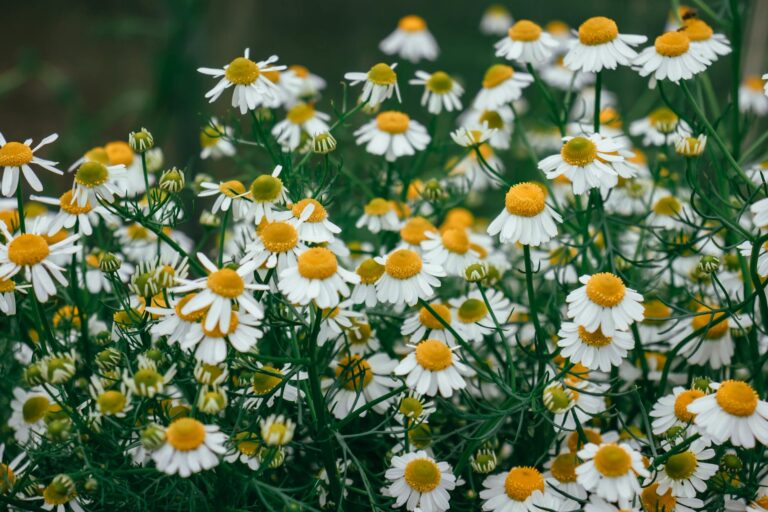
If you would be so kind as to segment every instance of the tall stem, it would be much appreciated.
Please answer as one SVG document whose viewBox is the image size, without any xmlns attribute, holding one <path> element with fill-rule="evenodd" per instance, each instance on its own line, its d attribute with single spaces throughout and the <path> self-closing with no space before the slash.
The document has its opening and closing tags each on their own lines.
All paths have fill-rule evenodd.
<svg viewBox="0 0 768 512">
<path fill-rule="evenodd" d="M 541 327 L 538 315 L 538 307 L 534 290 L 533 279 L 532 263 L 529 245 L 523 245 L 524 252 L 526 283 L 530 314 L 534 323 L 535 333 L 535 346 L 538 363 L 538 375 L 539 381 L 543 376 L 545 368 L 544 359 L 544 345 L 546 342 L 546 336 Z"/>
<path fill-rule="evenodd" d="M 594 104 L 593 121 L 593 125 L 594 133 L 599 133 L 600 123 L 601 101 L 602 79 L 602 71 L 598 71 L 596 75 L 595 90 Z"/>
<path fill-rule="evenodd" d="M 22 183 L 21 168 L 19 168 L 18 171 L 20 175 L 16 192 L 17 205 L 18 211 L 20 228 L 22 233 L 26 233 L 26 229 L 24 209 L 23 204 L 23 190 Z"/>
</svg>

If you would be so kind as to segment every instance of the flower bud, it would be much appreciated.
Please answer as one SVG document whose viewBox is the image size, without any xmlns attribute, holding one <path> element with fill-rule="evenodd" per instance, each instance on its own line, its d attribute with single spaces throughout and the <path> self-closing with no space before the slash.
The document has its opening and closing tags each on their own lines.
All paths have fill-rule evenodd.
<svg viewBox="0 0 768 512">
<path fill-rule="evenodd" d="M 224 410 L 227 407 L 228 401 L 226 393 L 223 389 L 214 387 L 209 389 L 205 386 L 203 390 L 200 394 L 198 401 L 198 408 L 206 414 L 217 414 Z"/>
<path fill-rule="evenodd" d="M 163 172 L 159 181 L 159 185 L 160 189 L 173 193 L 178 193 L 185 187 L 185 175 L 183 171 L 175 167 L 174 167 Z"/>
<path fill-rule="evenodd" d="M 470 460 L 470 465 L 475 472 L 481 474 L 487 474 L 495 470 L 498 462 L 495 452 L 488 449 L 481 449 L 472 456 Z"/>
<path fill-rule="evenodd" d="M 733 473 L 741 471 L 743 468 L 743 463 L 742 461 L 735 452 L 726 452 L 722 457 L 720 461 L 720 466 L 722 470 Z"/>
<path fill-rule="evenodd" d="M 25 368 L 23 376 L 24 381 L 31 386 L 41 385 L 44 381 L 41 367 L 39 362 L 33 362 Z"/>
<path fill-rule="evenodd" d="M 129 145 L 135 153 L 144 153 L 154 147 L 154 139 L 152 135 L 149 131 L 142 127 L 139 131 L 129 133 Z"/>
<path fill-rule="evenodd" d="M 445 196 L 445 192 L 442 186 L 438 180 L 434 179 L 431 179 L 425 183 L 422 193 L 422 196 L 426 199 L 430 201 L 437 201 L 441 199 Z"/>
<path fill-rule="evenodd" d="M 97 366 L 102 372 L 106 372 L 115 368 L 120 364 L 121 358 L 121 354 L 119 350 L 113 347 L 101 351 L 96 355 L 95 360 Z"/>
<path fill-rule="evenodd" d="M 483 262 L 477 262 L 469 265 L 465 268 L 464 273 L 465 280 L 472 283 L 479 282 L 486 278 L 488 274 L 489 269 L 487 264 Z"/>
<path fill-rule="evenodd" d="M 319 154 L 327 154 L 335 150 L 337 146 L 336 140 L 330 132 L 323 132 L 315 135 L 312 139 L 312 152 Z"/>
<path fill-rule="evenodd" d="M 217 228 L 221 222 L 220 218 L 209 211 L 206 210 L 201 213 L 199 222 L 202 226 L 212 228 Z"/>
<path fill-rule="evenodd" d="M 47 426 L 47 437 L 54 441 L 65 441 L 70 438 L 72 423 L 68 418 L 57 418 L 46 422 Z"/>
<path fill-rule="evenodd" d="M 160 447 L 165 441 L 165 429 L 161 426 L 155 423 L 151 423 L 140 433 L 140 444 L 146 449 L 152 451 Z"/>
<path fill-rule="evenodd" d="M 106 274 L 115 272 L 121 268 L 122 262 L 120 258 L 111 252 L 107 252 L 102 254 L 99 260 L 99 267 L 102 272 Z"/>
<path fill-rule="evenodd" d="M 706 255 L 701 257 L 697 265 L 698 271 L 706 274 L 710 274 L 718 271 L 720 267 L 720 259 L 716 256 Z"/>
</svg>

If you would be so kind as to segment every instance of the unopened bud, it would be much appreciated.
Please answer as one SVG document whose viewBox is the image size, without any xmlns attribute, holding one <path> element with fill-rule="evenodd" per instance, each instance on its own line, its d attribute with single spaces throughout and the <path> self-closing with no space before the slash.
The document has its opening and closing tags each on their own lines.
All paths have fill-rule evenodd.
<svg viewBox="0 0 768 512">
<path fill-rule="evenodd" d="M 129 145 L 134 152 L 139 153 L 143 153 L 153 148 L 154 146 L 154 139 L 151 133 L 147 129 L 142 127 L 139 131 L 129 133 Z"/>
</svg>

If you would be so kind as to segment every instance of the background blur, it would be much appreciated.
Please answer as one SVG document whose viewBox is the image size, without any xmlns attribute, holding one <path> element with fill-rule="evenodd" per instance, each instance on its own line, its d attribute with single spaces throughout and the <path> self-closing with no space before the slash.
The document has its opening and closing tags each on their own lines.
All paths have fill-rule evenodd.
<svg viewBox="0 0 768 512">
<path fill-rule="evenodd" d="M 493 40 L 480 34 L 477 26 L 484 9 L 492 2 L 461 0 L 391 0 L 384 2 L 345 0 L 308 1 L 292 0 L 269 1 L 157 0 L 108 1 L 104 0 L 70 1 L 44 0 L 29 2 L 5 1 L 0 42 L 2 57 L 0 68 L 0 130 L 12 139 L 36 138 L 58 131 L 62 139 L 44 155 L 68 164 L 92 147 L 113 139 L 125 139 L 129 131 L 145 125 L 163 145 L 168 163 L 183 166 L 198 152 L 198 130 L 208 116 L 223 111 L 231 94 L 225 94 L 217 104 L 208 106 L 202 96 L 216 82 L 195 72 L 198 66 L 221 67 L 249 46 L 255 59 L 278 53 L 282 64 L 302 64 L 326 79 L 329 85 L 320 108 L 331 112 L 327 99 L 338 98 L 341 88 L 337 85 L 347 70 L 365 71 L 383 58 L 377 43 L 394 29 L 400 16 L 413 13 L 425 17 L 443 52 L 436 63 L 419 66 L 427 70 L 446 69 L 470 85 L 466 100 L 475 93 L 484 70 L 493 60 Z M 575 27 L 588 16 L 603 15 L 616 19 L 622 32 L 655 35 L 662 31 L 670 9 L 670 0 L 543 0 L 504 2 L 515 18 L 528 18 L 543 24 L 552 19 L 560 19 Z M 646 84 L 627 69 L 609 75 L 606 87 L 621 91 L 624 102 L 636 96 Z M 417 102 L 421 91 L 408 91 L 412 66 L 399 82 L 410 102 Z M 728 64 L 721 62 L 715 67 L 725 78 Z M 721 91 L 727 90 L 727 78 L 714 84 Z M 746 54 L 757 50 L 763 56 L 763 43 L 757 48 L 747 48 Z M 707 3 L 719 11 L 720 0 Z M 755 0 L 755 6 L 768 0 Z"/>
</svg>

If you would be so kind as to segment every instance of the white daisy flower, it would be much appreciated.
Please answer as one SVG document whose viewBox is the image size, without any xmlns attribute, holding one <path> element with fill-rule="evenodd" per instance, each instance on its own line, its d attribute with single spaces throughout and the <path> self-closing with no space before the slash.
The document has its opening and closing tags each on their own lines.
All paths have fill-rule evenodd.
<svg viewBox="0 0 768 512">
<path fill-rule="evenodd" d="M 379 43 L 379 50 L 388 55 L 395 55 L 415 63 L 422 59 L 435 60 L 440 52 L 436 40 L 429 31 L 423 18 L 415 15 L 408 15 L 399 20 L 397 29 Z"/>
<path fill-rule="evenodd" d="M 560 338 L 557 345 L 563 349 L 560 354 L 593 370 L 600 370 L 604 372 L 609 372 L 613 366 L 619 366 L 627 355 L 636 346 L 632 333 L 616 331 L 613 336 L 605 336 L 599 328 L 594 332 L 589 332 L 583 327 L 571 322 L 564 322 L 558 334 Z"/>
<path fill-rule="evenodd" d="M 323 205 L 315 199 L 309 198 L 305 198 L 289 206 L 291 210 L 275 216 L 279 220 L 284 220 L 289 222 L 299 231 L 299 240 L 303 242 L 316 243 L 326 243 L 334 241 L 336 235 L 340 233 L 341 229 L 329 220 L 327 211 Z"/>
<path fill-rule="evenodd" d="M 231 444 L 231 448 L 225 453 L 224 460 L 229 463 L 233 463 L 239 461 L 247 466 L 254 471 L 258 470 L 261 466 L 263 450 L 263 446 L 257 433 L 246 431 L 241 431 L 233 435 L 229 440 Z"/>
<path fill-rule="evenodd" d="M 688 412 L 695 414 L 694 422 L 699 431 L 704 434 L 718 444 L 722 444 L 727 441 L 738 447 L 751 448 L 755 447 L 755 438 L 763 445 L 768 445 L 768 403 L 761 400 L 753 388 L 745 382 L 734 380 L 727 380 L 720 383 L 711 383 L 710 387 L 716 392 L 697 399 L 688 405 Z"/>
<path fill-rule="evenodd" d="M 456 312 L 456 319 L 453 326 L 464 340 L 477 342 L 482 341 L 483 337 L 497 332 L 496 323 L 503 327 L 512 312 L 512 305 L 502 292 L 493 289 L 489 289 L 485 291 L 488 306 L 479 290 L 473 290 L 465 296 L 449 300 Z"/>
<path fill-rule="evenodd" d="M 638 476 L 648 477 L 649 473 L 644 466 L 641 454 L 633 449 L 627 444 L 606 443 L 599 445 L 590 442 L 576 454 L 584 462 L 576 468 L 578 482 L 582 484 L 584 488 L 611 502 L 617 502 L 623 507 L 627 507 L 636 495 L 640 493 L 641 488 L 638 482 Z"/>
<path fill-rule="evenodd" d="M 65 474 L 59 474 L 53 478 L 50 484 L 40 489 L 42 503 L 41 510 L 54 510 L 57 512 L 65 512 L 68 510 L 72 512 L 86 512 L 82 505 L 88 503 L 87 499 L 78 495 L 76 485 L 73 479 L 69 476 Z"/>
<path fill-rule="evenodd" d="M 314 104 L 300 102 L 291 107 L 288 111 L 285 119 L 275 124 L 272 130 L 272 134 L 280 145 L 287 151 L 294 151 L 301 145 L 302 133 L 312 138 L 319 133 L 327 132 L 330 129 L 327 123 L 330 119 L 329 115 L 315 110 Z"/>
<path fill-rule="evenodd" d="M 508 10 L 505 6 L 499 4 L 495 4 L 488 7 L 483 14 L 480 23 L 480 31 L 486 35 L 505 35 L 513 22 L 513 18 Z"/>
<path fill-rule="evenodd" d="M 603 395 L 607 390 L 605 386 L 590 383 L 589 381 L 577 379 L 571 377 L 561 381 L 552 381 L 544 390 L 542 395 L 544 404 L 547 409 L 554 413 L 552 421 L 556 431 L 572 431 L 577 429 L 577 425 L 581 425 L 587 423 L 595 416 L 605 411 L 606 407 Z"/>
<path fill-rule="evenodd" d="M 617 330 L 627 330 L 632 322 L 642 320 L 644 312 L 642 305 L 643 297 L 633 289 L 627 288 L 621 278 L 611 273 L 604 272 L 598 274 L 581 276 L 579 280 L 584 286 L 572 291 L 566 298 L 568 305 L 567 316 L 574 319 L 575 324 L 583 327 L 589 332 L 594 333 L 599 327 L 605 336 L 613 336 Z"/>
<path fill-rule="evenodd" d="M 537 505 L 540 505 L 545 491 L 545 478 L 535 467 L 521 466 L 512 467 L 508 472 L 487 476 L 483 482 L 484 489 L 480 491 L 479 496 L 483 502 L 481 510 L 495 512 L 499 511 L 512 512 L 539 512 L 543 510 Z"/>
<path fill-rule="evenodd" d="M 579 464 L 579 460 L 575 453 L 564 451 L 545 462 L 545 467 L 547 470 L 544 474 L 545 479 L 548 489 L 552 488 L 551 494 L 558 495 L 558 490 L 567 495 L 562 497 L 570 506 L 563 510 L 574 510 L 573 505 L 579 506 L 571 497 L 577 500 L 586 500 L 588 494 L 582 485 L 577 482 L 576 468 Z M 573 432 L 578 435 L 578 431 Z"/>
<path fill-rule="evenodd" d="M 63 229 L 72 230 L 77 225 L 81 233 L 86 236 L 90 236 L 93 231 L 93 225 L 98 223 L 100 218 L 106 222 L 114 218 L 106 209 L 98 205 L 94 207 L 88 202 L 82 206 L 78 205 L 73 199 L 73 190 L 68 190 L 58 198 L 46 197 L 32 195 L 29 199 L 46 204 L 59 206 L 60 210 L 51 221 L 47 235 L 51 237 Z"/>
<path fill-rule="evenodd" d="M 219 464 L 220 458 L 226 451 L 225 444 L 228 436 L 220 432 L 218 425 L 206 425 L 195 419 L 187 417 L 183 417 L 172 422 L 165 430 L 165 443 L 151 454 L 158 470 L 170 475 L 177 474 L 183 478 L 187 478 L 192 474 L 215 467 Z"/>
<path fill-rule="evenodd" d="M 384 266 L 384 272 L 376 283 L 377 298 L 381 302 L 388 303 L 414 305 L 419 299 L 427 300 L 434 295 L 434 288 L 440 287 L 440 282 L 438 278 L 447 276 L 442 266 L 425 263 L 417 252 L 409 249 L 397 249 L 385 257 L 374 258 L 377 263 Z"/>
<path fill-rule="evenodd" d="M 143 356 L 139 356 L 138 365 L 138 369 L 132 373 L 126 368 L 123 373 L 123 381 L 132 394 L 137 396 L 151 398 L 159 394 L 163 394 L 176 373 L 176 367 L 174 363 L 165 373 L 161 373 L 157 368 L 157 363 L 153 360 Z"/>
<path fill-rule="evenodd" d="M 360 279 L 358 275 L 339 266 L 336 255 L 329 249 L 322 247 L 314 247 L 306 250 L 298 256 L 296 266 L 287 268 L 280 272 L 278 287 L 290 302 L 295 304 L 306 305 L 313 301 L 320 308 L 334 308 L 340 303 L 340 296 L 345 297 L 349 296 L 350 292 L 349 284 L 356 284 Z"/>
<path fill-rule="evenodd" d="M 326 86 L 326 81 L 321 77 L 310 72 L 308 68 L 302 65 L 295 64 L 288 66 L 288 69 L 281 75 L 286 76 L 295 76 L 299 81 L 299 87 L 297 92 L 298 98 L 311 98 L 317 96 Z"/>
<path fill-rule="evenodd" d="M 260 420 L 260 430 L 261 436 L 267 446 L 282 446 L 290 443 L 293 439 L 296 426 L 292 420 L 282 415 L 271 414 L 269 417 Z"/>
<path fill-rule="evenodd" d="M 429 231 L 425 232 L 426 238 L 421 244 L 423 259 L 428 264 L 441 267 L 450 274 L 461 276 L 468 265 L 478 260 L 479 254 L 473 247 L 471 236 L 467 229 L 458 227 L 449 227 L 440 232 L 434 233 Z"/>
<path fill-rule="evenodd" d="M 529 86 L 533 81 L 533 77 L 527 73 L 517 72 L 510 66 L 503 64 L 494 64 L 486 70 L 482 83 L 482 88 L 475 98 L 473 104 L 473 108 L 481 110 L 495 110 L 502 106 L 517 100 L 521 98 L 523 89 Z"/>
<path fill-rule="evenodd" d="M 499 239 L 502 244 L 517 243 L 525 245 L 539 246 L 558 234 L 556 224 L 562 222 L 561 216 L 545 203 L 546 193 L 543 185 L 532 182 L 524 182 L 510 187 L 505 197 L 505 207 L 488 227 L 487 232 L 490 236 L 499 235 Z"/>
<path fill-rule="evenodd" d="M 200 157 L 202 160 L 210 158 L 215 160 L 227 156 L 232 156 L 236 153 L 236 149 L 233 143 L 229 139 L 233 137 L 234 132 L 232 128 L 221 124 L 216 117 L 212 117 L 207 125 L 200 131 L 200 144 L 201 148 Z"/>
<path fill-rule="evenodd" d="M 266 102 L 273 101 L 277 96 L 278 88 L 264 73 L 285 70 L 286 66 L 272 66 L 279 58 L 274 55 L 263 61 L 255 62 L 249 59 L 250 50 L 246 48 L 243 57 L 238 57 L 222 68 L 198 68 L 198 72 L 217 78 L 221 77 L 216 86 L 204 95 L 211 103 L 217 100 L 226 89 L 234 86 L 234 90 L 231 104 L 233 108 L 238 108 L 243 115 L 250 110 L 254 110 Z"/>
<path fill-rule="evenodd" d="M 701 18 L 695 16 L 684 19 L 683 24 L 682 31 L 689 37 L 691 50 L 695 51 L 711 62 L 717 61 L 719 57 L 727 55 L 731 53 L 730 43 L 725 35 L 714 32 L 712 28 Z"/>
<path fill-rule="evenodd" d="M 408 345 L 412 350 L 397 366 L 392 372 L 396 375 L 401 376 L 406 375 L 406 385 L 420 394 L 434 397 L 439 392 L 444 398 L 450 398 L 456 390 L 463 389 L 467 386 L 464 377 L 473 376 L 475 373 L 473 369 L 461 362 L 455 353 L 456 347 L 452 349 L 444 342 L 434 339 L 427 339 L 416 345 Z"/>
<path fill-rule="evenodd" d="M 350 80 L 352 87 L 364 81 L 363 90 L 360 97 L 360 102 L 366 102 L 371 109 L 376 109 L 385 100 L 391 98 L 393 94 L 396 94 L 398 102 L 402 102 L 395 72 L 396 64 L 388 65 L 384 63 L 380 63 L 373 66 L 367 73 L 357 72 L 351 72 L 344 75 L 345 80 Z"/>
<path fill-rule="evenodd" d="M 673 389 L 673 393 L 663 396 L 657 400 L 650 412 L 649 416 L 653 418 L 652 427 L 654 435 L 662 435 L 674 427 L 686 427 L 691 424 L 696 415 L 689 412 L 687 408 L 689 404 L 705 395 L 705 393 L 697 389 L 687 389 L 681 386 L 677 386 Z"/>
<path fill-rule="evenodd" d="M 689 157 L 698 157 L 704 152 L 706 145 L 707 139 L 706 135 L 701 134 L 696 137 L 683 134 L 676 134 L 674 141 L 675 150 L 678 155 Z"/>
<path fill-rule="evenodd" d="M 0 166 L 3 170 L 2 187 L 3 196 L 9 197 L 13 195 L 19 185 L 19 177 L 21 173 L 32 189 L 38 192 L 43 190 L 42 183 L 35 173 L 30 163 L 39 166 L 55 174 L 62 175 L 63 171 L 56 168 L 57 162 L 40 158 L 34 154 L 40 148 L 57 140 L 58 134 L 50 135 L 41 140 L 35 147 L 31 147 L 33 140 L 29 138 L 23 142 L 9 141 L 0 133 Z"/>
<path fill-rule="evenodd" d="M 98 205 L 100 200 L 110 203 L 114 201 L 115 195 L 124 195 L 127 189 L 117 181 L 125 177 L 126 169 L 124 164 L 107 165 L 96 161 L 86 160 L 78 166 L 75 173 L 72 191 L 71 203 L 83 208 L 89 205 Z"/>
<path fill-rule="evenodd" d="M 415 216 L 406 220 L 403 226 L 400 230 L 400 235 L 402 247 L 416 252 L 421 253 L 421 243 L 427 239 L 427 232 L 436 233 L 438 230 L 430 221 L 423 217 L 419 216 Z"/>
<path fill-rule="evenodd" d="M 120 384 L 119 389 L 105 389 L 103 380 L 94 375 L 91 379 L 89 387 L 89 391 L 94 401 L 96 412 L 99 416 L 113 416 L 119 418 L 124 418 L 129 411 L 132 410 L 131 398 L 131 394 L 124 383 Z"/>
<path fill-rule="evenodd" d="M 476 129 L 470 129 L 469 127 L 463 126 L 451 132 L 451 137 L 456 144 L 466 148 L 472 148 L 476 146 L 479 146 L 489 141 L 494 133 L 494 129 L 490 129 L 484 124 L 476 126 Z"/>
<path fill-rule="evenodd" d="M 449 176 L 460 182 L 461 188 L 465 188 L 468 183 L 472 192 L 482 192 L 490 187 L 497 188 L 502 184 L 497 175 L 503 176 L 505 169 L 503 162 L 495 153 L 489 143 L 478 145 L 478 150 L 482 159 L 479 158 L 476 151 L 471 151 L 451 169 Z M 470 132 L 473 139 L 478 131 L 474 130 Z M 489 168 L 495 171 L 496 176 L 487 169 Z"/>
<path fill-rule="evenodd" d="M 746 507 L 745 512 L 764 512 L 768 511 L 768 495 L 764 495 L 758 497 L 754 500 Z"/>
<path fill-rule="evenodd" d="M 572 70 L 597 73 L 605 69 L 616 69 L 617 65 L 630 66 L 638 54 L 631 47 L 643 43 L 647 40 L 647 36 L 620 34 L 614 20 L 604 17 L 592 17 L 581 24 L 578 30 L 578 39 L 569 50 L 564 59 L 565 65 Z"/>
<path fill-rule="evenodd" d="M 385 111 L 378 114 L 375 119 L 367 123 L 354 132 L 357 145 L 365 145 L 366 151 L 374 155 L 385 156 L 386 160 L 392 162 L 399 157 L 413 155 L 418 151 L 424 150 L 432 139 L 424 126 L 410 118 L 407 114 L 396 111 Z"/>
<path fill-rule="evenodd" d="M 247 197 L 248 192 L 243 184 L 237 180 L 231 180 L 217 183 L 203 181 L 200 185 L 201 190 L 197 197 L 204 197 L 217 196 L 211 211 L 214 215 L 219 211 L 226 212 L 232 209 L 233 219 L 237 220 L 245 218 L 248 214 L 251 207 L 251 204 Z"/>
<path fill-rule="evenodd" d="M 358 354 L 345 355 L 339 358 L 332 366 L 336 376 L 335 382 L 336 390 L 330 392 L 330 407 L 334 416 L 338 419 L 346 418 L 350 414 L 370 402 L 378 399 L 385 395 L 398 386 L 400 382 L 389 376 L 398 363 L 382 352 L 369 357 L 365 357 Z M 390 398 L 376 404 L 372 409 L 379 414 L 387 411 L 393 399 Z M 332 380 L 324 381 L 325 387 L 334 384 Z"/>
<path fill-rule="evenodd" d="M 457 484 L 455 475 L 453 475 L 451 466 L 445 462 L 438 462 L 422 450 L 392 457 L 391 466 L 386 472 L 384 477 L 392 483 L 382 491 L 387 495 L 396 499 L 393 507 L 398 508 L 405 505 L 407 511 L 443 512 L 450 509 L 450 496 L 449 491 L 453 490 Z"/>
<path fill-rule="evenodd" d="M 285 400 L 289 402 L 295 402 L 304 395 L 299 386 L 302 381 L 308 379 L 308 373 L 300 370 L 295 370 L 290 364 L 286 364 L 279 368 L 269 364 L 263 364 L 257 361 L 257 366 L 251 375 L 250 387 L 246 390 L 258 396 L 249 396 L 244 403 L 245 408 L 258 408 L 265 402 L 268 408 L 274 405 L 275 400 Z"/>
<path fill-rule="evenodd" d="M 504 105 L 492 110 L 483 110 L 469 109 L 460 119 L 463 129 L 457 130 L 451 134 L 454 142 L 465 147 L 475 145 L 479 142 L 486 142 L 495 149 L 502 150 L 509 148 L 513 130 L 514 113 L 509 106 Z M 479 134 L 474 133 L 477 130 Z"/>
<path fill-rule="evenodd" d="M 355 225 L 358 229 L 364 227 L 370 232 L 375 234 L 381 231 L 399 231 L 401 227 L 401 223 L 394 205 L 392 202 L 380 197 L 377 197 L 370 200 L 364 207 L 364 213 L 357 221 Z"/>
<path fill-rule="evenodd" d="M 449 112 L 462 109 L 462 104 L 460 98 L 464 92 L 464 88 L 448 74 L 442 71 L 438 71 L 431 74 L 420 70 L 415 73 L 416 78 L 409 81 L 410 85 L 423 85 L 425 89 L 421 99 L 421 105 L 426 106 L 429 113 L 437 115 L 444 110 Z"/>
<path fill-rule="evenodd" d="M 331 308 L 325 309 L 321 311 L 322 319 L 317 337 L 318 346 L 324 345 L 327 341 L 332 340 L 334 341 L 341 337 L 344 333 L 353 329 L 356 321 L 361 320 L 365 315 L 361 312 L 357 312 L 352 309 L 353 304 L 350 300 L 346 300 Z M 307 308 L 306 312 L 307 322 L 311 324 L 312 318 L 311 311 Z"/>
<path fill-rule="evenodd" d="M 643 136 L 642 143 L 645 146 L 664 146 L 674 141 L 674 134 L 678 133 L 691 134 L 690 128 L 686 122 L 678 117 L 672 110 L 667 107 L 659 107 L 651 112 L 645 117 L 630 124 L 629 130 L 630 136 Z"/>
<path fill-rule="evenodd" d="M 694 315 L 682 321 L 678 329 L 671 333 L 672 343 L 678 343 L 697 330 L 705 328 L 703 333 L 690 340 L 681 348 L 680 353 L 686 357 L 689 364 L 698 365 L 709 365 L 714 369 L 718 369 L 731 363 L 735 348 L 731 330 L 740 326 L 739 318 L 730 318 L 726 312 L 711 312 L 717 308 L 702 304 L 697 307 Z"/>
<path fill-rule="evenodd" d="M 542 64 L 550 59 L 554 51 L 559 45 L 557 41 L 537 24 L 529 20 L 519 20 L 509 28 L 507 37 L 497 42 L 494 46 L 496 50 L 495 56 L 522 63 Z"/>
<path fill-rule="evenodd" d="M 249 215 L 253 215 L 254 223 L 258 226 L 264 218 L 269 222 L 274 221 L 278 215 L 275 214 L 274 207 L 278 205 L 286 204 L 289 200 L 288 193 L 279 177 L 283 166 L 277 165 L 271 174 L 263 174 L 257 177 L 250 186 L 248 198 L 253 204 L 249 209 Z"/>
<path fill-rule="evenodd" d="M 656 492 L 663 495 L 670 491 L 672 496 L 684 498 L 695 498 L 698 492 L 705 492 L 707 488 L 706 481 L 718 472 L 718 465 L 702 461 L 713 459 L 716 455 L 715 450 L 711 449 L 709 441 L 704 439 L 696 439 L 683 451 L 678 451 L 667 458 L 664 464 L 657 472 L 655 480 L 658 485 Z"/>
<path fill-rule="evenodd" d="M 691 224 L 696 223 L 696 215 L 688 203 L 678 200 L 675 196 L 663 189 L 656 189 L 651 199 L 651 209 L 645 220 L 646 225 L 657 229 L 676 230 L 687 227 Z"/>
<path fill-rule="evenodd" d="M 454 328 L 453 312 L 449 306 L 438 302 L 434 302 L 429 305 L 440 318 L 439 319 L 434 315 L 425 307 L 420 308 L 418 312 L 410 315 L 406 317 L 401 327 L 401 334 L 406 337 L 413 343 L 417 343 L 427 338 L 439 340 L 451 346 L 455 346 L 455 338 L 440 320 Z"/>
<path fill-rule="evenodd" d="M 755 74 L 746 77 L 740 86 L 739 91 L 739 107 L 741 112 L 748 113 L 753 113 L 759 117 L 765 116 L 768 112 L 768 98 L 764 92 L 767 82 Z"/>
<path fill-rule="evenodd" d="M 17 442 L 24 445 L 31 441 L 36 442 L 37 438 L 45 434 L 47 430 L 45 419 L 48 414 L 60 411 L 60 407 L 43 387 L 38 387 L 28 390 L 16 386 L 13 390 L 13 397 L 11 401 L 11 415 L 7 425 L 14 430 L 14 437 Z"/>
<path fill-rule="evenodd" d="M 195 347 L 194 357 L 199 361 L 211 365 L 223 362 L 227 356 L 227 349 L 229 344 L 240 353 L 250 352 L 263 335 L 263 331 L 259 329 L 263 315 L 255 315 L 243 312 L 230 311 L 226 331 L 221 326 L 221 319 L 209 329 L 207 320 L 215 306 L 211 306 L 205 313 L 200 321 L 192 325 L 186 335 L 179 343 L 183 350 L 188 351 Z M 187 305 L 196 299 L 196 294 Z"/>
<path fill-rule="evenodd" d="M 634 59 L 634 64 L 638 69 L 640 76 L 646 77 L 652 74 L 656 80 L 669 80 L 676 83 L 682 79 L 687 80 L 704 71 L 711 62 L 696 50 L 690 47 L 690 41 L 685 31 L 675 31 L 666 33 L 656 38 L 653 46 L 645 49 Z"/>
</svg>

